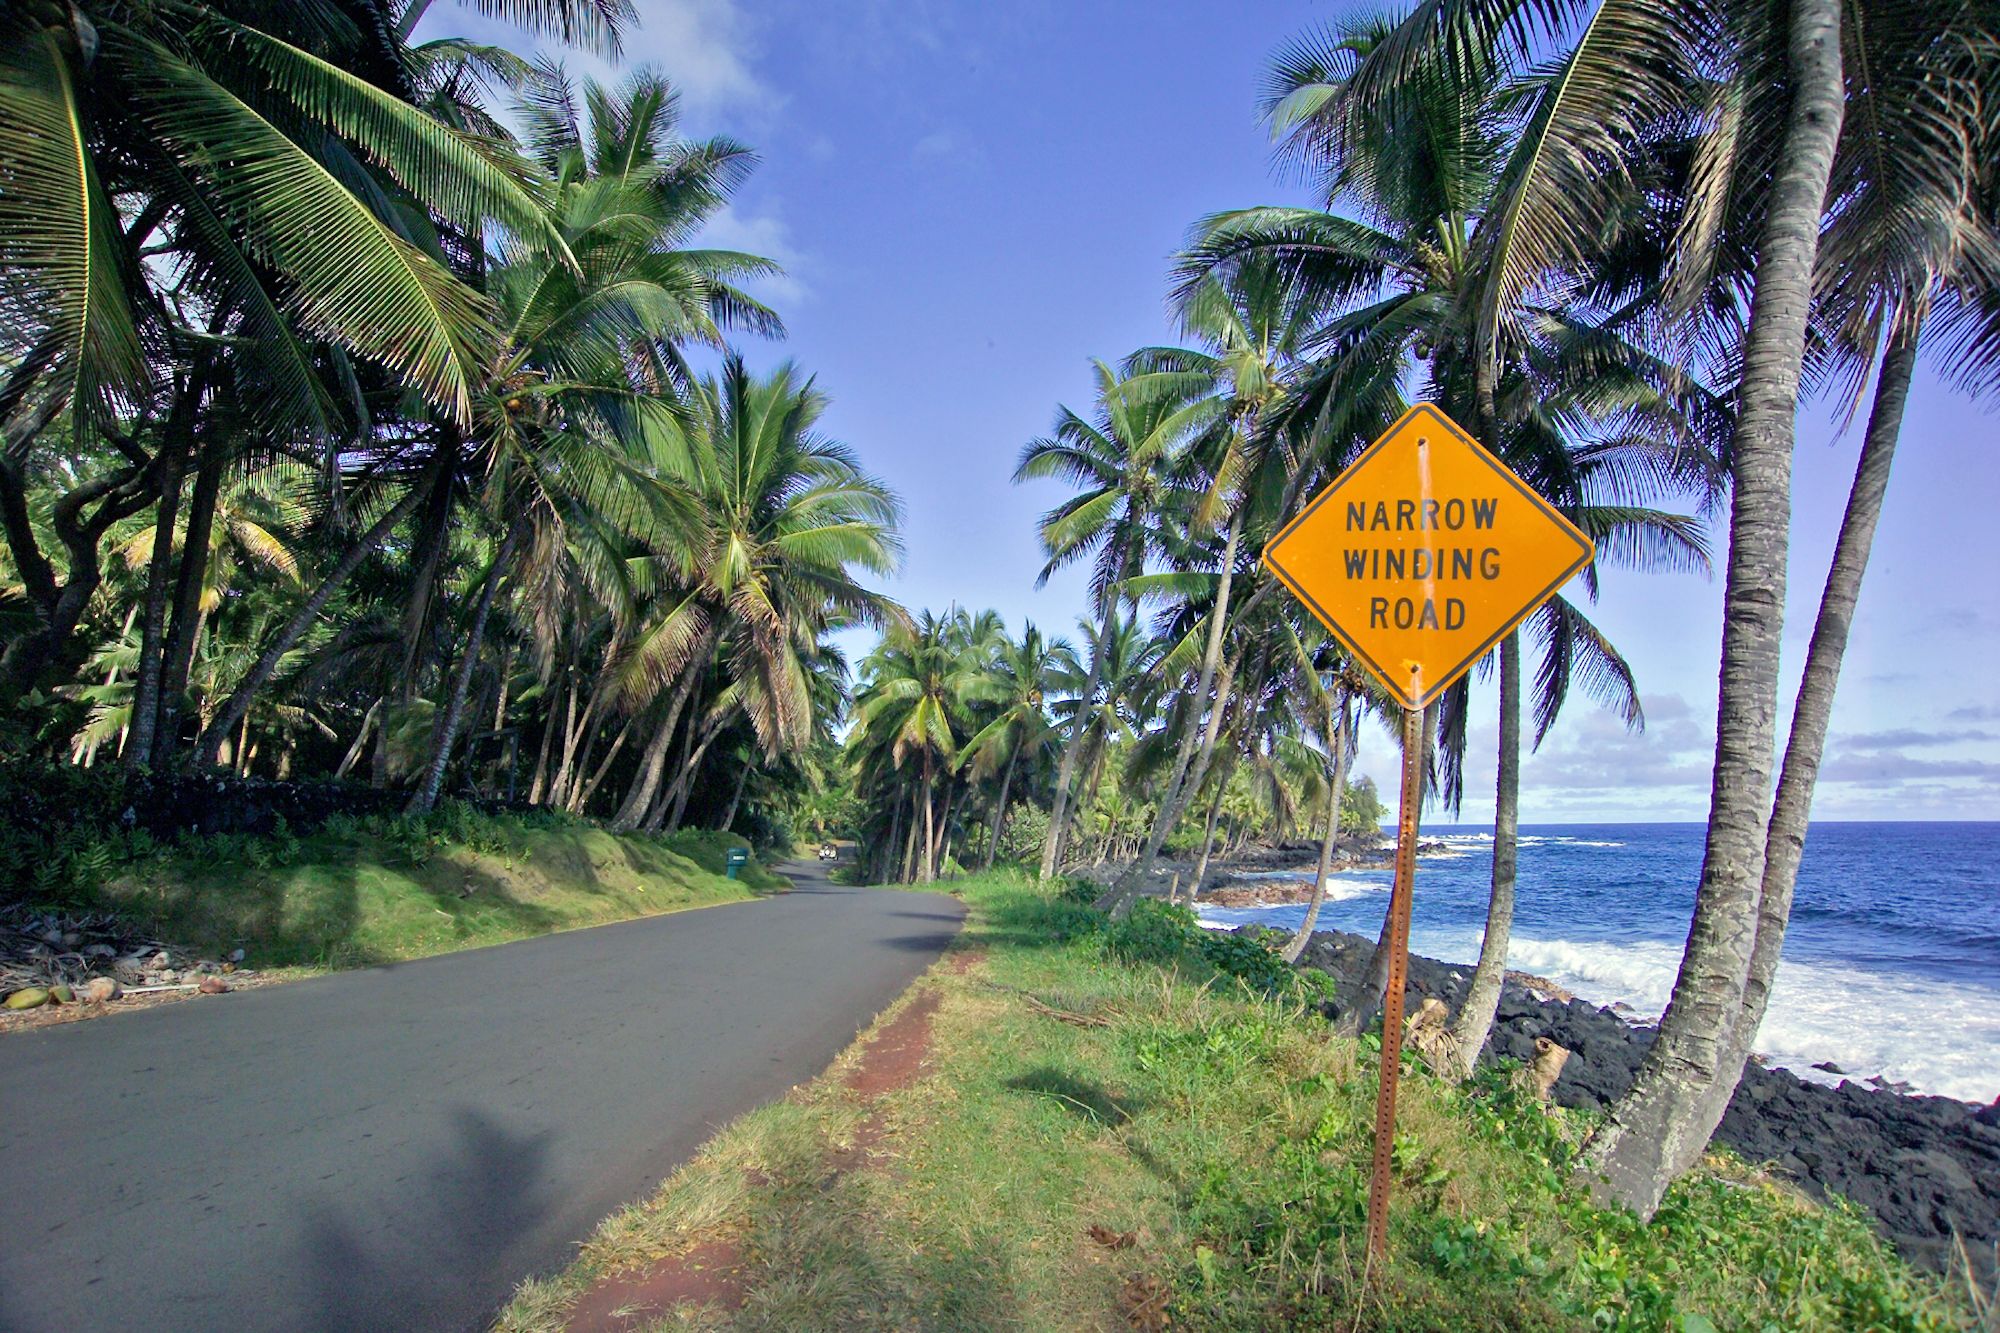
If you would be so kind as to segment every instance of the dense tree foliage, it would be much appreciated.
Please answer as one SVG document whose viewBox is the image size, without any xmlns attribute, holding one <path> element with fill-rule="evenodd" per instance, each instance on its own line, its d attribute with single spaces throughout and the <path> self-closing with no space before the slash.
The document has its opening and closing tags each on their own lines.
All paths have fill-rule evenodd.
<svg viewBox="0 0 2000 1333">
<path fill-rule="evenodd" d="M 756 162 L 741 143 L 681 136 L 676 92 L 647 70 L 609 88 L 491 46 L 410 38 L 422 5 L 340 4 L 23 5 L 8 9 L 0 65 L 0 383 L 4 744 L 9 751 L 136 768 L 223 764 L 244 775 L 364 777 L 424 808 L 451 791 L 609 815 L 625 826 L 750 819 L 774 834 L 821 789 L 847 687 L 831 632 L 899 614 L 859 581 L 894 568 L 898 503 L 845 446 L 818 432 L 826 397 L 796 368 L 752 374 L 726 340 L 783 334 L 780 318 L 738 284 L 776 270 L 766 258 L 703 247 L 699 233 Z M 632 11 L 601 2 L 517 7 L 512 16 L 608 49 Z"/>
</svg>

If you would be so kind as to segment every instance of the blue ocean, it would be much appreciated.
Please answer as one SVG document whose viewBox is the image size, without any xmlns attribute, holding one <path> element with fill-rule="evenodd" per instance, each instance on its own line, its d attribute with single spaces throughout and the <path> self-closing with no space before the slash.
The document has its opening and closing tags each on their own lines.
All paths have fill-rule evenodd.
<svg viewBox="0 0 2000 1333">
<path fill-rule="evenodd" d="M 1781 970 L 1757 1048 L 1770 1061 L 1824 1082 L 1839 1079 L 1812 1066 L 1829 1062 L 1856 1079 L 1880 1075 L 1923 1092 L 1988 1103 L 2000 1095 L 2000 823 L 1883 823 L 1816 823 L 1809 833 Z M 1700 824 L 1523 825 L 1520 840 L 1517 904 L 1509 966 L 1546 977 L 1598 1004 L 1624 1003 L 1641 1019 L 1657 1018 L 1670 995 L 1691 916 L 1705 833 Z M 1421 835 L 1447 849 L 1420 857 L 1414 892 L 1412 951 L 1448 962 L 1472 963 L 1478 954 L 1490 874 L 1491 827 L 1427 826 Z M 1392 875 L 1386 870 L 1338 872 L 1330 886 L 1321 925 L 1374 936 L 1381 928 Z M 1286 905 L 1243 909 L 1202 908 L 1206 923 L 1296 927 L 1305 908 Z M 1237 878 L 1311 880 L 1311 865 Z"/>
</svg>

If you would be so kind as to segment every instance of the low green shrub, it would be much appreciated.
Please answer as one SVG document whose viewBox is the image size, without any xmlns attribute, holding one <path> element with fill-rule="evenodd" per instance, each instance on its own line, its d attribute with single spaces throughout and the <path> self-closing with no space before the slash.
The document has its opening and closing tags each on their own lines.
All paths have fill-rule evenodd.
<svg viewBox="0 0 2000 1333">
<path fill-rule="evenodd" d="M 1175 966 L 1198 973 L 1205 968 L 1239 981 L 1259 995 L 1320 1003 L 1333 998 L 1333 982 L 1323 972 L 1293 969 L 1275 951 L 1287 938 L 1275 931 L 1218 932 L 1202 928 L 1191 907 L 1149 898 L 1140 900 L 1125 919 L 1116 922 L 1100 917 L 1100 946 L 1105 955 L 1125 963 Z"/>
</svg>

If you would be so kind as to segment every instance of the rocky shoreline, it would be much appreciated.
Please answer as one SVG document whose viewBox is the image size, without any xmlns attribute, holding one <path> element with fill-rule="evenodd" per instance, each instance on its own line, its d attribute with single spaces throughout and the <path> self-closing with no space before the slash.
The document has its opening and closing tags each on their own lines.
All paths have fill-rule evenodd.
<svg viewBox="0 0 2000 1333">
<path fill-rule="evenodd" d="M 1303 902 L 1310 899 L 1320 846 L 1318 842 L 1294 841 L 1247 847 L 1210 862 L 1198 897 L 1204 904 L 1219 906 L 1264 906 Z M 1343 837 L 1337 844 L 1329 873 L 1393 869 L 1394 843 L 1377 838 Z M 1185 900 L 1195 863 L 1162 855 L 1154 865 L 1145 892 L 1164 897 L 1172 890 Z M 1107 886 L 1123 873 L 1130 862 L 1110 860 L 1069 868 L 1066 873 Z M 1419 841 L 1419 856 L 1451 850 L 1441 841 Z M 1247 874 L 1290 871 L 1287 879 L 1245 880 Z"/>
<path fill-rule="evenodd" d="M 1996 1247 L 2000 1247 L 2000 1101 L 1985 1108 L 1944 1097 L 1914 1096 L 1849 1080 L 1831 1088 L 1755 1063 L 1747 1069 L 1714 1139 L 1821 1199 L 1837 1193 L 1872 1214 L 1884 1234 L 1908 1260 L 1937 1272 L 1947 1271 L 1955 1258 L 1955 1232 L 1989 1290 L 1996 1276 Z M 1547 983 L 1509 973 L 1482 1062 L 1533 1057 L 1535 1038 L 1546 1036 L 1572 1052 L 1551 1092 L 1564 1106 L 1602 1109 L 1627 1092 L 1656 1032 L 1579 998 L 1542 998 Z M 1333 975 L 1337 994 L 1354 994 L 1375 942 L 1360 935 L 1317 931 L 1300 962 Z M 1412 955 L 1408 977 L 1413 1004 L 1428 995 L 1454 1005 L 1471 970 Z"/>
</svg>

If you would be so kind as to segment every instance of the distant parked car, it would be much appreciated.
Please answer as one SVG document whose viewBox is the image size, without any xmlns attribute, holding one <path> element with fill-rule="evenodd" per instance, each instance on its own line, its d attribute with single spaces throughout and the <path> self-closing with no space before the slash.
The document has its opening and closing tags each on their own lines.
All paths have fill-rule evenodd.
<svg viewBox="0 0 2000 1333">
<path fill-rule="evenodd" d="M 837 859 L 837 850 L 832 844 L 824 844 L 819 848 L 818 859 L 822 861 L 832 861 Z"/>
</svg>

